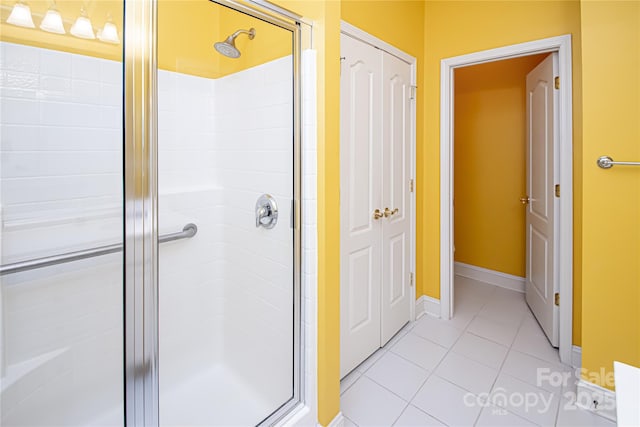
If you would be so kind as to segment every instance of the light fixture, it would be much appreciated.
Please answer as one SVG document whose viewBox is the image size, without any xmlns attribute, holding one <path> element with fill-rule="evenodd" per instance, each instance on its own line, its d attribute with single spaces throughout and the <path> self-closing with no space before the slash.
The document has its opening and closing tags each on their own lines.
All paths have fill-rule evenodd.
<svg viewBox="0 0 640 427">
<path fill-rule="evenodd" d="M 53 1 L 50 7 L 47 11 L 40 25 L 40 29 L 49 32 L 59 34 L 65 34 L 66 32 L 64 28 L 62 19 L 61 15 L 56 8 L 55 1 Z"/>
<path fill-rule="evenodd" d="M 79 38 L 88 39 L 96 39 L 93 29 L 92 24 L 86 13 L 84 6 L 81 10 L 81 15 L 77 18 L 75 22 L 70 29 L 70 33 L 74 36 Z"/>
<path fill-rule="evenodd" d="M 30 7 L 22 1 L 18 1 L 14 6 L 6 22 L 13 25 L 30 28 L 35 28 L 32 17 Z"/>
<path fill-rule="evenodd" d="M 104 42 L 115 44 L 119 44 L 120 42 L 116 25 L 112 21 L 110 14 L 108 15 L 107 21 L 102 29 L 103 30 L 99 30 L 97 35 L 98 39 Z"/>
</svg>

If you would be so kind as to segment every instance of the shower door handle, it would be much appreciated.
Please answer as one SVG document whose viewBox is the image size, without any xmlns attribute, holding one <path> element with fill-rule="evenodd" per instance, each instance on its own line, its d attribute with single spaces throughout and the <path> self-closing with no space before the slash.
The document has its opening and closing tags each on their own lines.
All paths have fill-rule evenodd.
<svg viewBox="0 0 640 427">
<path fill-rule="evenodd" d="M 256 224 L 256 228 L 262 227 L 266 229 L 271 229 L 277 224 L 278 214 L 278 208 L 275 200 L 270 194 L 263 194 L 258 199 L 255 206 Z"/>
</svg>

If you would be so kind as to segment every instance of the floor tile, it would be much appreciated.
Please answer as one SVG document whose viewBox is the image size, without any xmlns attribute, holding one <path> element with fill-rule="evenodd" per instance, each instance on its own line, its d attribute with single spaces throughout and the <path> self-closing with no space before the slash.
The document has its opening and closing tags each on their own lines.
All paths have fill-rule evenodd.
<svg viewBox="0 0 640 427">
<path fill-rule="evenodd" d="M 505 409 L 494 406 L 488 406 L 483 409 L 479 418 L 476 424 L 477 427 L 495 427 L 499 426 L 512 427 L 522 427 L 535 426 L 535 424 L 513 414 Z"/>
<path fill-rule="evenodd" d="M 351 387 L 362 374 L 361 372 L 360 372 L 356 369 L 352 371 L 343 378 L 340 382 L 340 392 L 341 396 L 349 387 Z"/>
<path fill-rule="evenodd" d="M 467 331 L 495 342 L 507 346 L 511 346 L 518 330 L 518 325 L 501 323 L 496 321 L 479 316 L 476 316 L 467 328 Z"/>
<path fill-rule="evenodd" d="M 451 352 L 444 359 L 440 364 L 435 372 L 439 376 L 475 394 L 486 393 L 490 391 L 495 380 L 499 372 L 475 361 Z"/>
<path fill-rule="evenodd" d="M 415 427 L 437 425 L 462 426 L 551 426 L 589 426 L 611 427 L 616 424 L 603 417 L 577 407 L 568 399 L 576 393 L 574 369 L 560 363 L 557 350 L 552 347 L 526 304 L 523 294 L 456 276 L 455 317 L 448 321 L 426 316 L 407 325 L 386 345 L 359 366 L 341 382 L 341 407 L 347 427 L 362 427 L 390 425 Z"/>
<path fill-rule="evenodd" d="M 559 404 L 560 396 L 560 392 L 552 393 L 536 387 L 505 374 L 501 373 L 498 378 L 491 393 L 490 398 L 492 404 L 502 407 L 513 413 L 534 423 L 543 426 L 550 426 L 554 425 Z"/>
<path fill-rule="evenodd" d="M 466 329 L 466 328 L 476 315 L 482 306 L 475 306 L 472 304 L 464 303 L 458 304 L 456 301 L 453 317 L 447 321 L 450 325 L 458 329 L 462 330 Z"/>
<path fill-rule="evenodd" d="M 556 424 L 559 427 L 579 426 L 608 427 L 614 427 L 616 423 L 587 410 L 575 406 L 574 399 L 570 399 L 565 396 L 561 398 Z"/>
<path fill-rule="evenodd" d="M 552 348 L 546 336 L 537 322 L 530 317 L 523 322 L 523 323 L 513 343 L 513 348 L 517 350 L 554 363 L 560 363 L 560 361 L 557 348 Z"/>
<path fill-rule="evenodd" d="M 455 300 L 479 300 L 488 301 L 496 290 L 495 286 L 459 275 L 454 275 L 454 296 Z"/>
<path fill-rule="evenodd" d="M 484 305 L 478 314 L 483 317 L 504 323 L 517 324 L 518 326 L 529 309 L 524 301 L 522 294 L 519 299 L 513 299 L 505 297 L 505 299 L 493 300 Z"/>
<path fill-rule="evenodd" d="M 346 417 L 344 417 L 344 423 L 343 427 L 358 427 L 355 423 L 348 418 Z"/>
<path fill-rule="evenodd" d="M 366 372 L 366 376 L 388 389 L 407 401 L 411 399 L 422 385 L 429 375 L 428 371 L 391 352 L 389 352 L 384 355 Z"/>
<path fill-rule="evenodd" d="M 525 305 L 522 307 L 526 307 L 525 297 L 525 293 L 517 291 L 510 289 L 500 287 L 496 287 L 495 291 L 491 296 L 491 300 L 504 301 L 509 301 L 516 302 L 521 301 Z"/>
<path fill-rule="evenodd" d="M 474 395 L 461 388 L 450 383 L 436 375 L 432 375 L 426 382 L 414 398 L 411 403 L 418 408 L 449 426 L 469 426 L 473 424 L 481 409 L 481 407 Z"/>
<path fill-rule="evenodd" d="M 365 373 L 373 364 L 382 357 L 387 350 L 387 349 L 383 348 L 379 349 L 375 352 L 359 365 L 355 368 L 355 369 L 361 373 Z"/>
<path fill-rule="evenodd" d="M 512 349 L 507 356 L 502 371 L 512 376 L 535 386 L 542 388 L 551 392 L 561 391 L 562 387 L 570 384 L 573 380 L 571 368 L 565 365 L 552 363 Z"/>
<path fill-rule="evenodd" d="M 423 426 L 427 427 L 436 426 L 445 426 L 445 425 L 429 415 L 415 407 L 409 404 L 400 417 L 393 426 L 398 427 L 412 427 Z"/>
<path fill-rule="evenodd" d="M 392 347 L 404 337 L 413 327 L 413 323 L 409 323 L 394 335 L 383 347 L 383 349 L 387 350 L 391 348 Z"/>
<path fill-rule="evenodd" d="M 427 370 L 433 370 L 447 353 L 446 349 L 432 342 L 422 338 L 416 335 L 412 332 L 405 335 L 390 351 L 406 359 Z"/>
<path fill-rule="evenodd" d="M 365 376 L 363 376 L 341 396 L 341 409 L 344 415 L 356 424 L 363 427 L 374 426 L 388 426 L 392 425 L 406 407 L 407 403 L 386 389 Z"/>
<path fill-rule="evenodd" d="M 444 347 L 449 348 L 453 345 L 460 336 L 463 331 L 452 326 L 446 321 L 425 316 L 424 316 L 417 322 L 411 332 L 429 340 Z"/>
<path fill-rule="evenodd" d="M 508 348 L 489 340 L 467 332 L 465 332 L 451 350 L 456 353 L 495 369 L 500 369 L 505 358 L 508 352 Z"/>
</svg>

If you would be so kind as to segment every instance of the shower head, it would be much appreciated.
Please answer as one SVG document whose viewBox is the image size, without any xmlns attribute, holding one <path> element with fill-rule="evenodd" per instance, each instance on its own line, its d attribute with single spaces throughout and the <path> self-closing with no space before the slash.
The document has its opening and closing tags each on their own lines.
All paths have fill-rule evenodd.
<svg viewBox="0 0 640 427">
<path fill-rule="evenodd" d="M 213 47 L 220 53 L 225 56 L 231 58 L 237 58 L 241 55 L 240 51 L 236 48 L 235 44 L 235 40 L 239 34 L 248 34 L 249 39 L 252 40 L 255 36 L 255 32 L 256 32 L 254 28 L 250 28 L 250 30 L 238 30 L 221 42 L 216 42 Z"/>
</svg>

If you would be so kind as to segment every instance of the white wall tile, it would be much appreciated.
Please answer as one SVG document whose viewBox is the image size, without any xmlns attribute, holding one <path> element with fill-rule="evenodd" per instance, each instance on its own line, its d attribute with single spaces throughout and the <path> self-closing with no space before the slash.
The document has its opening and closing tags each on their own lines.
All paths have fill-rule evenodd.
<svg viewBox="0 0 640 427">
<path fill-rule="evenodd" d="M 9 43 L 2 43 L 0 46 L 0 60 L 1 58 L 0 68 L 7 70 L 11 70 L 32 73 L 38 73 L 40 70 L 40 58 L 39 53 L 40 49 L 33 47 Z"/>
<path fill-rule="evenodd" d="M 120 61 L 116 61 L 101 59 L 97 61 L 99 61 L 100 67 L 100 81 L 103 83 L 115 85 L 122 86 L 124 77 L 123 63 Z"/>
<path fill-rule="evenodd" d="M 31 124 L 37 121 L 38 113 L 38 105 L 37 101 L 11 98 L 3 98 L 0 103 L 0 113 L 1 111 L 0 123 L 5 124 Z"/>
<path fill-rule="evenodd" d="M 72 58 L 71 76 L 73 79 L 93 81 L 98 82 L 105 79 L 107 76 L 101 76 L 101 61 L 89 56 L 77 55 L 73 55 Z"/>
<path fill-rule="evenodd" d="M 44 49 L 40 49 L 39 53 L 40 55 L 40 74 L 42 75 L 59 77 L 64 78 L 71 78 L 72 60 L 72 54 L 53 50 Z"/>
<path fill-rule="evenodd" d="M 160 233 L 176 231 L 187 222 L 196 222 L 200 230 L 195 238 L 160 247 L 163 369 L 172 372 L 170 381 L 179 382 L 199 370 L 223 361 L 243 377 L 258 379 L 261 394 L 268 396 L 278 387 L 288 390 L 291 353 L 292 249 L 289 222 L 292 193 L 292 149 L 291 58 L 284 58 L 215 81 L 159 70 L 159 137 Z M 3 232 L 3 257 L 31 257 L 36 250 L 58 251 L 60 246 L 83 247 L 107 243 L 120 237 L 122 198 L 122 63 L 0 42 L 1 129 L 2 197 L 3 218 L 12 224 L 33 223 L 39 226 L 13 226 L 11 233 Z M 7 280 L 17 288 L 34 290 L 21 296 L 21 307 L 11 303 L 9 309 L 16 309 L 8 335 L 25 346 L 14 345 L 13 361 L 47 350 L 69 342 L 81 359 L 100 346 L 100 334 L 113 334 L 114 323 L 121 319 L 121 292 L 110 294 L 104 290 L 121 287 L 121 265 L 109 258 L 62 267 L 57 271 L 70 279 L 60 288 L 61 276 L 32 272 Z M 304 197 L 305 201 L 303 271 L 305 330 L 309 336 L 315 334 L 316 241 L 315 214 L 315 152 L 305 151 Z M 262 192 L 277 196 L 280 208 L 280 222 L 273 230 L 255 229 L 254 204 Z M 45 342 L 33 331 L 35 319 L 53 319 L 63 326 Z M 64 305 L 68 314 L 84 319 L 84 324 L 68 328 L 64 317 L 56 318 Z M 40 240 L 44 229 L 52 238 L 53 246 L 34 248 L 28 243 Z M 304 149 L 315 148 L 315 133 L 309 125 Z M 315 371 L 315 352 L 307 349 L 309 376 Z M 72 341 L 83 334 L 95 336 L 83 344 Z M 107 381 L 104 377 L 86 375 L 93 381 Z M 314 384 L 307 384 L 309 396 L 315 393 Z M 79 359 L 75 371 L 85 369 Z M 76 219 L 92 216 L 81 225 Z M 18 318 L 25 329 L 14 327 Z M 97 353 L 91 363 L 101 363 Z M 52 304 L 62 298 L 63 305 Z"/>
<path fill-rule="evenodd" d="M 100 82 L 96 81 L 74 80 L 71 82 L 72 102 L 80 103 L 100 104 L 101 99 L 101 87 Z"/>
</svg>

